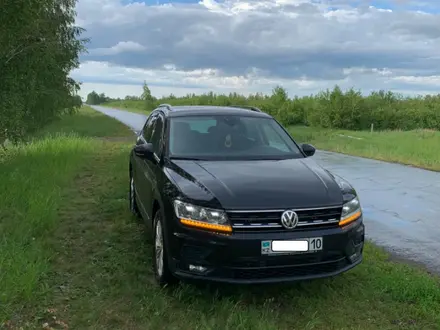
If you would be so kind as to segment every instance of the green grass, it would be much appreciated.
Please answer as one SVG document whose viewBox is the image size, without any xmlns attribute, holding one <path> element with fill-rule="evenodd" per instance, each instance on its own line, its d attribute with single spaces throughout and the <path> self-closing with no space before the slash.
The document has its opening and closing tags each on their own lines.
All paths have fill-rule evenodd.
<svg viewBox="0 0 440 330">
<path fill-rule="evenodd" d="M 121 101 L 115 101 L 107 102 L 100 105 L 103 106 L 110 107 L 137 113 L 146 114 L 147 114 L 151 111 L 146 110 L 144 102 L 140 101 L 126 100 L 128 101 L 125 100 Z"/>
<path fill-rule="evenodd" d="M 38 294 L 37 284 L 41 275 L 45 273 L 49 266 L 48 260 L 50 256 L 46 250 L 45 244 L 50 231 L 56 226 L 57 220 L 56 212 L 61 202 L 60 193 L 62 187 L 66 185 L 77 172 L 84 159 L 84 155 L 93 153 L 93 146 L 88 139 L 76 137 L 59 137 L 55 139 L 43 139 L 26 146 L 16 147 L 10 149 L 0 165 L 0 198 L 1 202 L 0 219 L 0 319 L 11 312 L 12 304 L 29 299 Z"/>
<path fill-rule="evenodd" d="M 129 215 L 126 197 L 128 192 L 126 161 L 130 144 L 110 144 L 91 157 L 70 189 L 65 190 L 64 200 L 59 227 L 51 241 L 58 256 L 53 265 L 54 271 L 49 278 L 48 286 L 52 292 L 32 314 L 40 316 L 40 322 L 49 322 L 49 315 L 43 311 L 50 309 L 56 317 L 76 329 L 306 329 L 437 329 L 440 325 L 440 282 L 422 271 L 389 261 L 388 255 L 371 245 L 367 245 L 364 263 L 356 269 L 335 278 L 289 285 L 243 287 L 214 285 L 210 286 L 182 284 L 173 289 L 161 290 L 154 283 L 151 268 L 152 246 L 146 241 L 142 226 Z"/>
<path fill-rule="evenodd" d="M 92 140 L 89 136 L 118 136 L 132 134 L 125 126 L 88 108 L 83 108 L 78 114 L 65 117 L 38 133 L 31 143 L 10 147 L 6 151 L 0 151 L 0 234 L 0 321 L 17 309 L 21 301 L 30 301 L 41 295 L 44 290 L 40 280 L 48 271 L 52 254 L 47 245 L 47 241 L 53 229 L 57 227 L 59 221 L 57 213 L 63 200 L 60 194 L 66 186 L 70 185 L 74 177 L 89 156 L 102 146 L 98 140 Z"/>
<path fill-rule="evenodd" d="M 15 198 L 9 197 L 7 217 L 2 218 L 9 222 L 7 239 L 7 264 L 1 263 L 16 271 L 11 275 L 6 275 L 8 285 L 0 281 L 2 292 L 8 292 L 1 302 L 10 307 L 1 316 L 10 318 L 8 325 L 30 329 L 46 327 L 61 328 L 66 325 L 74 329 L 326 329 L 438 329 L 440 325 L 440 283 L 439 279 L 411 266 L 390 261 L 388 255 L 373 245 L 367 243 L 364 263 L 352 271 L 333 278 L 295 284 L 264 286 L 199 285 L 183 283 L 174 288 L 160 289 L 154 284 L 151 267 L 152 248 L 143 231 L 144 227 L 129 214 L 127 198 L 128 191 L 127 156 L 131 146 L 131 136 L 123 135 L 124 139 L 74 138 L 83 142 L 83 148 L 68 147 L 64 155 L 62 145 L 73 145 L 56 138 L 47 143 L 53 147 L 42 151 L 41 159 L 58 158 L 45 168 L 39 163 L 26 171 L 28 161 L 36 161 L 25 150 L 19 159 L 15 154 L 2 164 L 1 174 L 6 167 L 11 173 L 4 179 Z M 13 283 L 21 283 L 29 295 L 18 303 L 10 288 Z M 21 234 L 40 243 L 34 246 L 17 244 L 22 241 Z M 39 200 L 35 209 L 23 208 L 23 200 Z M 27 265 L 40 265 L 32 272 L 33 276 L 24 276 Z M 20 229 L 13 228 L 20 220 L 23 224 Z M 26 303 L 24 308 L 19 308 L 21 301 Z M 52 203 L 43 202 L 52 196 Z M 24 192 L 26 199 L 17 195 Z M 1 197 L 8 198 L 4 192 Z"/>
<path fill-rule="evenodd" d="M 433 170 L 440 171 L 440 132 L 428 130 L 398 131 L 389 131 L 373 132 L 321 129 L 312 127 L 292 126 L 287 128 L 296 141 L 310 143 L 321 149 L 370 158 L 392 162 L 396 162 Z"/>
<path fill-rule="evenodd" d="M 71 116 L 69 115 L 64 116 L 59 120 L 49 125 L 43 130 L 35 135 L 33 136 L 39 138 L 50 135 L 67 134 L 74 134 L 85 137 L 112 137 L 123 136 L 130 132 L 129 128 L 121 123 L 92 109 L 88 106 L 83 106 L 77 114 Z"/>
</svg>

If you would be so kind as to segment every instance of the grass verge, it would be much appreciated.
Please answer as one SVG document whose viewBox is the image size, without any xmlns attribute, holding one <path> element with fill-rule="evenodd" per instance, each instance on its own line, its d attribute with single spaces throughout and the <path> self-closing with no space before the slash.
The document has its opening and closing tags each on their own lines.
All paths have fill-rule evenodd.
<svg viewBox="0 0 440 330">
<path fill-rule="evenodd" d="M 432 170 L 440 171 L 440 154 L 438 151 L 440 144 L 440 132 L 428 130 L 402 131 L 362 132 L 356 131 L 321 129 L 312 127 L 292 126 L 288 128 L 290 133 L 297 141 L 311 143 L 320 149 L 381 160 L 400 163 Z"/>
<path fill-rule="evenodd" d="M 0 219 L 0 320 L 17 308 L 19 302 L 29 300 L 38 295 L 43 288 L 37 285 L 42 275 L 48 270 L 50 257 L 46 245 L 48 236 L 57 223 L 57 209 L 61 201 L 60 195 L 61 187 L 65 186 L 75 174 L 81 164 L 84 160 L 84 156 L 93 152 L 92 146 L 87 139 L 76 137 L 59 137 L 55 139 L 43 139 L 26 146 L 16 147 L 9 149 L 7 155 L 0 164 L 0 198 L 1 202 Z"/>
<path fill-rule="evenodd" d="M 210 286 L 183 284 L 174 289 L 160 290 L 154 285 L 151 269 L 151 245 L 147 243 L 141 226 L 131 217 L 127 209 L 127 173 L 126 162 L 129 145 L 104 142 L 107 146 L 90 158 L 70 189 L 66 190 L 64 200 L 70 201 L 63 206 L 58 229 L 51 242 L 57 254 L 48 282 L 51 293 L 44 302 L 45 309 L 35 311 L 40 323 L 47 322 L 53 316 L 75 329 L 301 329 L 437 329 L 440 325 L 440 317 L 437 312 L 440 307 L 440 282 L 422 271 L 402 264 L 390 262 L 387 255 L 372 245 L 367 245 L 365 262 L 355 270 L 334 278 L 288 285 L 243 287 L 214 285 Z"/>
<path fill-rule="evenodd" d="M 59 202 L 51 234 L 42 235 L 41 239 L 52 256 L 50 267 L 37 281 L 44 289 L 38 300 L 28 300 L 27 308 L 13 314 L 8 326 L 21 326 L 26 329 L 46 328 L 98 329 L 326 329 L 438 329 L 440 325 L 440 281 L 417 268 L 389 261 L 388 255 L 369 243 L 366 247 L 364 263 L 352 271 L 334 278 L 294 284 L 269 286 L 192 285 L 183 283 L 176 287 L 163 290 L 154 285 L 151 269 L 151 246 L 145 239 L 142 226 L 128 213 L 127 196 L 128 191 L 127 158 L 132 139 L 93 139 L 90 145 L 95 152 L 84 154 L 82 164 L 59 192 Z"/>
<path fill-rule="evenodd" d="M 44 294 L 45 286 L 41 280 L 50 268 L 52 253 L 47 241 L 59 223 L 58 211 L 63 200 L 61 194 L 64 188 L 69 186 L 88 156 L 92 155 L 98 146 L 90 136 L 116 136 L 132 134 L 125 126 L 88 108 L 84 108 L 74 115 L 65 117 L 38 133 L 29 143 L 10 147 L 5 151 L 1 150 L 0 161 L 0 321 L 20 311 L 24 303 L 37 300 Z"/>
<path fill-rule="evenodd" d="M 38 139 L 42 137 L 53 136 L 67 134 L 74 134 L 83 137 L 113 137 L 126 136 L 132 134 L 129 128 L 121 123 L 99 112 L 94 110 L 88 106 L 83 106 L 78 113 L 71 116 L 67 115 L 54 122 L 32 137 Z"/>
</svg>

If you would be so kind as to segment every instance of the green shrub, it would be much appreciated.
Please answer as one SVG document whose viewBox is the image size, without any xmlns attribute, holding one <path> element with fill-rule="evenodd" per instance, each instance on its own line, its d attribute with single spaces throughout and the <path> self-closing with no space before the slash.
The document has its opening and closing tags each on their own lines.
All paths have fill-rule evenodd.
<svg viewBox="0 0 440 330">
<path fill-rule="evenodd" d="M 161 103 L 168 103 L 172 105 L 212 105 L 227 106 L 231 105 L 244 106 L 255 106 L 267 113 L 274 116 L 284 125 L 300 125 L 330 128 L 356 130 L 368 130 L 373 123 L 375 130 L 398 130 L 431 129 L 440 130 L 440 95 L 417 97 L 410 98 L 388 91 L 376 91 L 365 97 L 360 91 L 352 89 L 344 91 L 336 85 L 332 90 L 326 90 L 314 95 L 290 98 L 284 88 L 276 86 L 270 95 L 264 95 L 260 93 L 244 96 L 237 93 L 231 93 L 227 95 L 215 94 L 211 92 L 201 95 L 189 94 L 183 97 L 177 97 L 173 95 L 156 100 L 148 109 L 142 100 L 118 101 L 110 103 L 112 106 L 150 111 Z M 130 106 L 126 106 L 126 102 L 130 102 Z"/>
</svg>

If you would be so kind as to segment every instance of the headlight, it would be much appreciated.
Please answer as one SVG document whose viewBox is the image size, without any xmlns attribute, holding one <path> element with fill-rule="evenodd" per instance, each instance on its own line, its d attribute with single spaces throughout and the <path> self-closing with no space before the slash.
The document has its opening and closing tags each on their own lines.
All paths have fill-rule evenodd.
<svg viewBox="0 0 440 330">
<path fill-rule="evenodd" d="M 174 203 L 174 207 L 175 213 L 181 223 L 185 225 L 197 228 L 230 233 L 232 232 L 232 228 L 229 223 L 226 213 L 222 210 L 214 209 L 198 206 L 180 201 L 175 199 Z"/>
<path fill-rule="evenodd" d="M 356 197 L 350 201 L 344 204 L 342 210 L 341 218 L 339 223 L 340 227 L 348 224 L 358 219 L 362 214 L 361 206 L 360 205 L 359 199 L 360 198 Z"/>
</svg>

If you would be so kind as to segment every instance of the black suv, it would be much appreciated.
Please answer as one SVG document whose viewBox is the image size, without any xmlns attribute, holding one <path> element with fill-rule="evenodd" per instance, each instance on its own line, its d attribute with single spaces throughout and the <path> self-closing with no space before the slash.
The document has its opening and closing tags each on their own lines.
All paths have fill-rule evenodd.
<svg viewBox="0 0 440 330">
<path fill-rule="evenodd" d="M 364 228 L 361 206 L 355 190 L 349 183 L 319 166 L 310 158 L 315 152 L 315 148 L 308 144 L 298 145 L 287 132 L 274 118 L 254 107 L 174 106 L 162 104 L 151 113 L 138 137 L 129 159 L 130 197 L 130 211 L 144 219 L 153 239 L 153 267 L 158 283 L 162 286 L 178 279 L 201 279 L 233 283 L 267 283 L 320 278 L 340 274 L 360 264 L 363 258 Z"/>
</svg>

